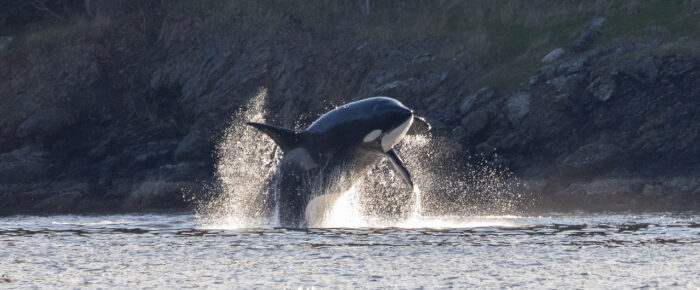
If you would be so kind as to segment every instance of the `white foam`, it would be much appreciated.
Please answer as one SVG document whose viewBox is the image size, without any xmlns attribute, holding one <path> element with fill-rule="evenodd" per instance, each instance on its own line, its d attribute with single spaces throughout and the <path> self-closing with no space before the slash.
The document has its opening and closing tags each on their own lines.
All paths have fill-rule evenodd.
<svg viewBox="0 0 700 290">
<path fill-rule="evenodd" d="M 493 227 L 510 227 L 518 225 L 516 221 L 520 216 L 507 215 L 499 216 L 423 216 L 420 212 L 420 190 L 417 191 L 417 197 L 413 212 L 408 216 L 400 219 L 375 216 L 369 216 L 363 215 L 363 211 L 358 199 L 358 193 L 357 189 L 353 187 L 352 189 L 340 196 L 318 227 L 325 228 L 431 228 L 435 229 L 456 228 Z"/>
</svg>

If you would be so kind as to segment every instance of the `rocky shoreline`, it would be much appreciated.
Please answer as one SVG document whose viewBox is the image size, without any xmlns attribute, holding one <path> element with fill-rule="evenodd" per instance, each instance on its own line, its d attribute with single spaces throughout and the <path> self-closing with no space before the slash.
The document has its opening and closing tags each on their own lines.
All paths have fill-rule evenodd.
<svg viewBox="0 0 700 290">
<path fill-rule="evenodd" d="M 265 106 L 275 124 L 290 127 L 307 123 L 334 105 L 379 94 L 397 98 L 428 118 L 435 128 L 434 134 L 456 141 L 460 150 L 509 168 L 521 181 L 523 189 L 537 197 L 533 210 L 700 210 L 700 75 L 700 55 L 695 40 L 680 37 L 669 44 L 667 28 L 649 25 L 643 37 L 605 38 L 606 17 L 593 17 L 564 44 L 540 56 L 539 68 L 514 86 L 475 81 L 488 72 L 488 62 L 467 48 L 445 52 L 454 40 L 442 36 L 428 35 L 396 42 L 366 37 L 345 26 L 312 26 L 293 12 L 279 19 L 275 31 L 260 31 L 244 26 L 210 28 L 211 18 L 182 8 L 144 7 L 139 21 L 122 22 L 117 26 L 91 26 L 96 32 L 53 42 L 19 43 L 18 37 L 4 37 L 0 57 L 0 215 L 24 214 L 124 212 L 192 209 L 193 201 L 215 181 L 215 147 L 234 115 L 262 88 L 268 92 Z M 138 12 L 126 10 L 121 18 Z"/>
</svg>

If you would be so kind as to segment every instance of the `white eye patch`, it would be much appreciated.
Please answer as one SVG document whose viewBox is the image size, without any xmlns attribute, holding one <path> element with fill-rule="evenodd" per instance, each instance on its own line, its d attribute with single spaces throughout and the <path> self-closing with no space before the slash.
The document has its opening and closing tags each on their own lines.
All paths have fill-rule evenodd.
<svg viewBox="0 0 700 290">
<path fill-rule="evenodd" d="M 369 133 L 363 138 L 363 142 L 368 143 L 366 142 L 370 142 L 374 140 L 378 137 L 379 137 L 382 132 L 381 130 L 377 129 L 375 129 Z"/>
</svg>

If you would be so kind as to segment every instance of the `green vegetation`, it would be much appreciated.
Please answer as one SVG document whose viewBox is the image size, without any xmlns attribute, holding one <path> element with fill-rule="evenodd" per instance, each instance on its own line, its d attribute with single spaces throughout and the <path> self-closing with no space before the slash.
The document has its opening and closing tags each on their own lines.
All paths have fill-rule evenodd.
<svg viewBox="0 0 700 290">
<path fill-rule="evenodd" d="M 34 0 L 28 1 L 0 0 L 0 35 L 9 35 L 14 37 L 13 45 L 23 49 L 28 49 L 36 46 L 67 42 L 77 38 L 97 39 L 104 36 L 112 29 L 116 29 L 129 24 L 137 24 L 141 30 L 146 30 L 153 20 L 161 18 L 167 1 L 151 1 L 117 0 L 104 1 L 98 0 Z"/>
<path fill-rule="evenodd" d="M 539 67 L 541 58 L 554 48 L 567 47 L 593 17 L 602 16 L 608 18 L 603 28 L 603 42 L 616 37 L 645 37 L 651 24 L 662 26 L 669 32 L 664 35 L 664 40 L 675 43 L 681 36 L 690 41 L 700 41 L 700 0 L 637 0 L 631 1 L 585 0 L 485 0 L 463 1 L 459 0 L 357 1 L 324 0 L 310 1 L 258 0 L 223 1 L 214 0 L 175 0 L 161 5 L 165 14 L 174 11 L 196 15 L 203 21 L 203 35 L 240 34 L 271 34 L 284 32 L 289 21 L 299 24 L 316 39 L 350 45 L 365 41 L 392 43 L 434 37 L 449 40 L 433 61 L 434 65 L 465 50 L 474 53 L 487 72 L 477 83 L 497 83 L 506 87 L 514 85 Z M 87 12 L 74 12 L 65 17 L 69 22 L 55 20 L 48 15 L 37 23 L 26 24 L 21 27 L 9 27 L 4 24 L 1 32 L 28 43 L 52 42 L 81 35 L 100 35 L 106 28 L 118 26 L 139 17 L 125 13 L 103 13 L 111 17 L 97 19 L 86 17 Z M 143 13 L 144 7 L 126 0 L 119 0 L 107 8 L 128 11 L 134 14 Z M 74 9 L 83 11 L 82 1 L 75 1 Z M 7 0 L 0 4 L 13 6 Z"/>
<path fill-rule="evenodd" d="M 643 34 L 645 29 L 651 25 L 659 25 L 669 30 L 665 40 L 672 41 L 685 36 L 692 38 L 696 40 L 700 39 L 700 1 L 668 0 L 655 0 L 653 1 L 643 1 L 639 4 L 632 5 L 627 7 L 620 5 L 613 10 L 609 18 L 609 22 L 604 31 L 606 37 L 611 38 L 625 36 L 639 36 Z"/>
</svg>

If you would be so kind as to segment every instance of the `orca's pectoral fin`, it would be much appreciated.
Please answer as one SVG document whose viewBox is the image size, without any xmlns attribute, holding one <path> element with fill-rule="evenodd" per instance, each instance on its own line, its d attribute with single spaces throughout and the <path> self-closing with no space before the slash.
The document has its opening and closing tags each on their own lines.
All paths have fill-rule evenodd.
<svg viewBox="0 0 700 290">
<path fill-rule="evenodd" d="M 245 124 L 251 126 L 264 133 L 272 139 L 280 148 L 283 152 L 287 152 L 292 149 L 298 146 L 299 140 L 298 136 L 296 132 L 292 130 L 270 125 L 252 122 L 248 122 Z"/>
<path fill-rule="evenodd" d="M 394 168 L 399 174 L 407 185 L 413 190 L 414 186 L 409 172 L 405 166 L 402 161 L 393 149 L 390 150 L 386 152 L 386 154 L 391 163 L 392 163 Z"/>
<path fill-rule="evenodd" d="M 413 117 L 413 123 L 407 133 L 409 135 L 420 135 L 427 134 L 431 129 L 431 125 L 427 122 L 425 118 L 415 115 Z"/>
</svg>

